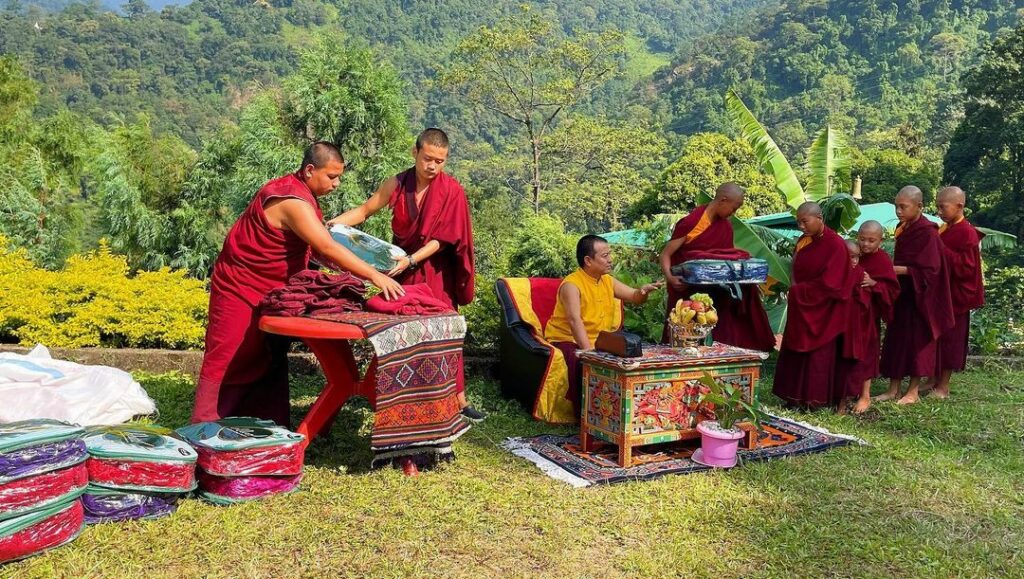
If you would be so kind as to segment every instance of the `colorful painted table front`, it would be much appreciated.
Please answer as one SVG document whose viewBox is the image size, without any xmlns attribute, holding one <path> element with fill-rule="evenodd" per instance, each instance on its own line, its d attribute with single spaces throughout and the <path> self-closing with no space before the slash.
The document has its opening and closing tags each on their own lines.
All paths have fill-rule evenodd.
<svg viewBox="0 0 1024 579">
<path fill-rule="evenodd" d="M 616 445 L 619 449 L 618 461 L 621 467 L 631 466 L 632 448 L 699 437 L 696 424 L 705 418 L 698 410 L 701 384 L 698 380 L 706 373 L 719 381 L 729 383 L 744 390 L 746 399 L 752 402 L 765 353 L 715 343 L 710 346 L 698 347 L 699 356 L 684 355 L 677 349 L 661 345 L 645 345 L 643 357 L 637 358 L 624 358 L 596 351 L 580 352 L 584 395 L 580 437 L 584 452 L 591 450 L 594 437 Z M 753 430 L 747 430 L 746 446 L 751 447 L 756 439 Z"/>
</svg>

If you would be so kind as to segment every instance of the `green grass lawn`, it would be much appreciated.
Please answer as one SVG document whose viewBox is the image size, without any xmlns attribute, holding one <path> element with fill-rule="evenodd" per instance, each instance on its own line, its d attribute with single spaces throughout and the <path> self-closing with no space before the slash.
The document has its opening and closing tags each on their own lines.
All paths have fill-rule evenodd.
<svg viewBox="0 0 1024 579">
<path fill-rule="evenodd" d="M 189 499 L 168 519 L 91 526 L 72 544 L 0 570 L 4 576 L 129 577 L 524 576 L 591 577 L 614 576 L 762 576 L 785 577 L 850 576 L 1024 576 L 1024 375 L 997 368 L 957 375 L 950 401 L 927 400 L 913 407 L 879 406 L 863 418 L 839 417 L 827 412 L 786 414 L 839 432 L 860 436 L 872 445 L 749 465 L 731 471 L 665 477 L 655 481 L 576 489 L 547 477 L 531 464 L 497 447 L 506 436 L 565 431 L 535 422 L 516 406 L 500 399 L 494 381 L 472 381 L 470 397 L 492 415 L 455 444 L 458 461 L 417 478 L 405 478 L 393 469 L 369 472 L 368 419 L 366 404 L 346 406 L 329 437 L 312 444 L 300 493 L 233 507 L 218 507 Z M 194 384 L 181 376 L 145 376 L 140 379 L 159 405 L 162 425 L 176 427 L 187 423 Z M 319 378 L 302 378 L 292 397 L 296 423 L 317 394 Z"/>
</svg>

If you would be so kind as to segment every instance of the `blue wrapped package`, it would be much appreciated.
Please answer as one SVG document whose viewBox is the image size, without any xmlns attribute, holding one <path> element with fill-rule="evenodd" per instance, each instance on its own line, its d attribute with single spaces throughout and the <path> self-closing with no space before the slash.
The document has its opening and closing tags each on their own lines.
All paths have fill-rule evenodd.
<svg viewBox="0 0 1024 579">
<path fill-rule="evenodd" d="M 690 260 L 672 267 L 672 272 L 688 284 L 694 285 L 727 284 L 735 283 L 744 284 L 761 284 L 766 282 L 768 274 L 768 262 L 757 257 L 743 260 L 724 260 L 708 259 Z"/>
<path fill-rule="evenodd" d="M 380 271 L 387 272 L 395 266 L 395 258 L 403 257 L 407 255 L 403 249 L 350 226 L 337 224 L 330 227 L 329 231 L 333 239 L 351 251 L 358 257 Z"/>
</svg>

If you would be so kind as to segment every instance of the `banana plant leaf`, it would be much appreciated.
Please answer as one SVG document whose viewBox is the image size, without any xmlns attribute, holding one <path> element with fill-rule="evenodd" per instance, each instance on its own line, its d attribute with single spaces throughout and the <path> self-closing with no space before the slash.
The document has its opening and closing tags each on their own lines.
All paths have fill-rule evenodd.
<svg viewBox="0 0 1024 579">
<path fill-rule="evenodd" d="M 850 163 L 847 146 L 843 134 L 827 125 L 818 134 L 808 150 L 808 156 L 806 165 L 808 176 L 805 193 L 808 200 L 819 201 L 832 195 L 835 176 L 840 171 L 848 167 Z"/>
<path fill-rule="evenodd" d="M 733 89 L 729 89 L 725 96 L 725 103 L 729 116 L 752 147 L 764 170 L 774 177 L 777 190 L 782 194 L 790 208 L 795 210 L 808 199 L 793 169 L 784 155 L 775 142 Z"/>
<path fill-rule="evenodd" d="M 832 195 L 823 199 L 819 202 L 822 209 L 823 220 L 827 226 L 842 234 L 850 230 L 856 223 L 861 213 L 860 207 L 856 200 L 847 193 Z"/>
<path fill-rule="evenodd" d="M 764 304 L 771 328 L 775 334 L 780 334 L 784 332 L 786 324 L 788 312 L 788 303 L 784 295 L 781 295 L 765 300 Z"/>
<path fill-rule="evenodd" d="M 1017 236 L 1004 232 L 988 228 L 975 226 L 977 230 L 985 234 L 985 236 L 981 241 L 981 249 L 1014 248 L 1017 246 Z"/>
</svg>

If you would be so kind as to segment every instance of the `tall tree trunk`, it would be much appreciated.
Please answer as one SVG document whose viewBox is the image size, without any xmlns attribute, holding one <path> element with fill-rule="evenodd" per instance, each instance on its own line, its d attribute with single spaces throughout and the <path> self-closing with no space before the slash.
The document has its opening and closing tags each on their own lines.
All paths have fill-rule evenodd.
<svg viewBox="0 0 1024 579">
<path fill-rule="evenodd" d="M 532 183 L 533 197 L 533 203 L 535 214 L 539 212 L 539 206 L 541 190 L 540 169 L 540 144 L 538 139 L 535 138 L 531 140 L 533 151 L 533 157 L 532 161 L 533 173 Z"/>
</svg>

